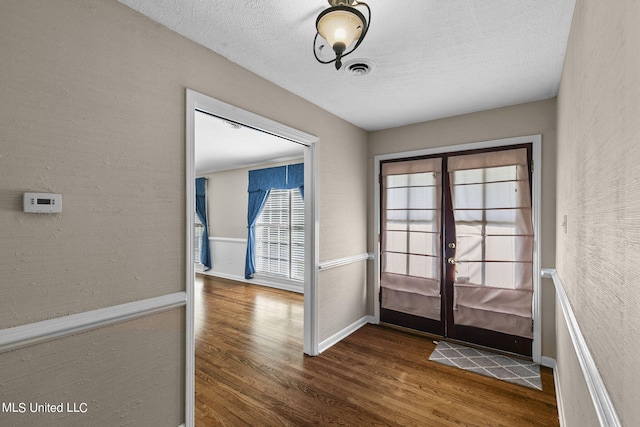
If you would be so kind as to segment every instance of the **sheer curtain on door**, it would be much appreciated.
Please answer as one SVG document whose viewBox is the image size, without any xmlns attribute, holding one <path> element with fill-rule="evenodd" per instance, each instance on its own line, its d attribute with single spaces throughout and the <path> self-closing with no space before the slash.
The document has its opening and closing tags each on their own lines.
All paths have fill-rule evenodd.
<svg viewBox="0 0 640 427">
<path fill-rule="evenodd" d="M 450 178 L 456 237 L 456 270 L 454 286 L 454 324 L 473 326 L 528 338 L 532 338 L 533 252 L 533 233 L 530 186 L 527 149 L 519 149 L 468 155 L 453 156 L 448 159 L 448 171 Z"/>
<path fill-rule="evenodd" d="M 383 163 L 381 168 L 384 190 L 382 204 L 382 263 L 381 268 L 382 308 L 441 321 L 440 287 L 441 277 L 441 258 L 440 254 L 441 234 L 441 178 L 442 158 Z"/>
</svg>

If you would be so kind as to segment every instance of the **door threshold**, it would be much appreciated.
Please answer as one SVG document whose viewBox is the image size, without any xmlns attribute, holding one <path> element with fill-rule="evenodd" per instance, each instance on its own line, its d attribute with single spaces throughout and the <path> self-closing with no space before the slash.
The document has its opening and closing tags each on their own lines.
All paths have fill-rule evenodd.
<svg viewBox="0 0 640 427">
<path fill-rule="evenodd" d="M 386 328 L 398 330 L 406 333 L 427 338 L 432 340 L 439 341 L 444 340 L 444 337 L 439 335 L 410 328 L 392 324 L 384 322 L 380 322 L 379 325 Z"/>
<path fill-rule="evenodd" d="M 433 341 L 435 345 L 440 341 L 450 342 L 450 343 L 462 345 L 467 347 L 490 352 L 496 354 L 498 354 L 522 360 L 532 361 L 532 358 L 519 354 L 497 349 L 463 341 L 444 337 L 439 335 L 413 329 L 384 322 L 380 322 L 379 326 L 404 332 L 409 334 L 426 338 Z"/>
</svg>

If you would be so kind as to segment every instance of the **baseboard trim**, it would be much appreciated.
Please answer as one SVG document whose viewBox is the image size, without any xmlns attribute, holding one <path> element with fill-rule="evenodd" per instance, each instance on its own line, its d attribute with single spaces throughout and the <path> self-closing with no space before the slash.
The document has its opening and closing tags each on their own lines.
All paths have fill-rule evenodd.
<svg viewBox="0 0 640 427">
<path fill-rule="evenodd" d="M 178 292 L 157 297 L 80 313 L 0 330 L 0 353 L 36 344 L 74 334 L 79 333 L 125 321 L 181 307 L 186 305 L 186 292 Z"/>
<path fill-rule="evenodd" d="M 556 269 L 542 269 L 543 277 L 552 278 L 556 291 L 557 300 L 560 304 L 579 363 L 590 394 L 601 426 L 610 427 L 617 427 L 622 425 L 602 379 L 585 340 L 573 311 L 568 297 L 561 279 Z M 558 408 L 562 406 L 562 394 L 557 394 Z M 561 391 L 559 386 L 556 388 Z"/>
<path fill-rule="evenodd" d="M 237 276 L 213 271 L 209 270 L 210 271 L 197 271 L 198 274 L 210 276 L 239 282 L 256 285 L 268 287 L 283 290 L 299 293 L 304 293 L 304 283 L 296 284 L 291 284 L 275 281 L 271 281 L 262 277 L 258 277 L 248 280 L 241 276 Z"/>
<path fill-rule="evenodd" d="M 561 385 L 559 379 L 559 370 L 557 365 L 554 369 L 554 384 L 556 396 L 557 408 L 559 420 L 560 427 L 567 427 L 566 423 L 563 404 L 563 400 L 561 398 L 562 394 Z"/>
<path fill-rule="evenodd" d="M 556 360 L 552 358 L 546 356 L 542 356 L 541 358 L 540 365 L 551 369 L 555 369 L 556 365 Z"/>
<path fill-rule="evenodd" d="M 318 353 L 320 354 L 345 338 L 359 329 L 366 324 L 374 322 L 374 316 L 365 316 L 328 338 L 319 343 L 318 348 Z"/>
<path fill-rule="evenodd" d="M 337 259 L 319 263 L 319 270 L 325 270 L 329 269 L 348 265 L 366 260 L 373 259 L 373 255 L 369 253 L 362 253 L 354 256 Z"/>
</svg>

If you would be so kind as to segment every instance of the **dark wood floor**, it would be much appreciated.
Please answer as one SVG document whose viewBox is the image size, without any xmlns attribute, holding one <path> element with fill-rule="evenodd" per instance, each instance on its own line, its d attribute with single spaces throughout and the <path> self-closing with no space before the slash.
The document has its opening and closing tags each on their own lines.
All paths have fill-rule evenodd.
<svg viewBox="0 0 640 427">
<path fill-rule="evenodd" d="M 551 369 L 542 368 L 543 391 L 537 391 L 431 362 L 427 358 L 435 346 L 429 338 L 381 326 L 367 325 L 316 358 L 304 356 L 302 351 L 303 319 L 302 295 L 261 287 L 199 276 L 196 280 L 196 426 L 295 426 L 318 425 L 373 426 L 559 426 Z"/>
</svg>

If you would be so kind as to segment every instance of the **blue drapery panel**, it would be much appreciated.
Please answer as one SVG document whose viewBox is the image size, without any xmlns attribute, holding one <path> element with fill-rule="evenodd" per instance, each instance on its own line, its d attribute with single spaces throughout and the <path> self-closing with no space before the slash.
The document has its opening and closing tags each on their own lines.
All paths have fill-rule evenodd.
<svg viewBox="0 0 640 427">
<path fill-rule="evenodd" d="M 204 231 L 202 236 L 201 253 L 201 257 L 200 261 L 206 268 L 207 271 L 212 267 L 208 233 L 206 197 L 206 178 L 197 178 L 195 183 L 196 191 L 196 213 L 198 216 L 204 227 Z"/>
<path fill-rule="evenodd" d="M 302 197 L 304 198 L 304 163 L 294 164 L 288 166 L 287 175 L 287 184 L 286 189 L 291 189 L 298 188 Z"/>
<path fill-rule="evenodd" d="M 271 189 L 288 189 L 299 188 L 302 195 L 304 183 L 304 173 L 303 164 L 298 164 L 294 165 L 284 166 L 249 171 L 248 190 L 249 195 L 247 221 L 248 219 L 248 235 L 245 268 L 245 279 L 252 279 L 255 273 L 255 226 L 257 219 L 263 208 Z"/>
<path fill-rule="evenodd" d="M 245 279 L 252 279 L 255 273 L 255 227 L 256 221 L 267 199 L 270 190 L 257 190 L 249 193 L 248 210 L 248 231 L 247 248 L 245 266 Z"/>
</svg>

